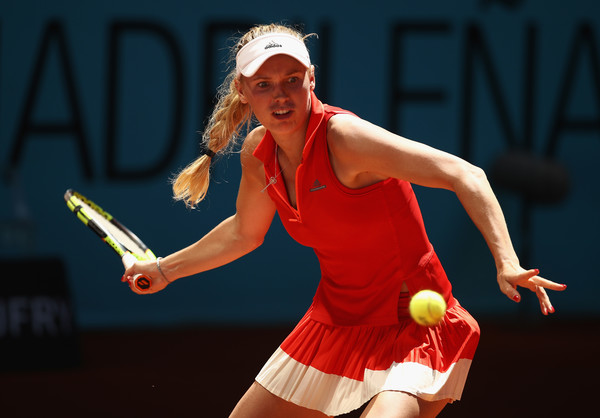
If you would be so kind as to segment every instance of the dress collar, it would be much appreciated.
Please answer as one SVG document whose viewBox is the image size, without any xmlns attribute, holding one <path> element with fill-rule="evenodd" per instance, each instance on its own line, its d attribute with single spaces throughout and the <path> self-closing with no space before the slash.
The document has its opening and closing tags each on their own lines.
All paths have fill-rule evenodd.
<svg viewBox="0 0 600 418">
<path fill-rule="evenodd" d="M 305 144 L 302 157 L 305 158 L 310 150 L 315 138 L 317 129 L 322 123 L 324 116 L 324 108 L 323 104 L 312 91 L 311 93 L 311 112 L 306 134 L 305 139 Z M 276 144 L 271 134 L 268 130 L 255 150 L 253 155 L 263 162 L 267 171 L 271 174 L 276 168 L 275 162 Z"/>
</svg>

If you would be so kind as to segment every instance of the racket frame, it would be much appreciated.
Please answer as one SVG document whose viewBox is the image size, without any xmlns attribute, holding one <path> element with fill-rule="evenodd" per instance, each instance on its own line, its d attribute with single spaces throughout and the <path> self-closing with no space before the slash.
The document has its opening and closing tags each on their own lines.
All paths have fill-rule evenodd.
<svg viewBox="0 0 600 418">
<path fill-rule="evenodd" d="M 141 239 L 104 209 L 80 193 L 72 189 L 68 189 L 64 195 L 65 202 L 70 210 L 76 215 L 78 219 L 90 229 L 121 257 L 122 261 L 126 268 L 134 264 L 136 260 L 144 261 L 147 260 L 155 260 L 156 256 Z M 139 247 L 143 250 L 142 255 L 132 251 L 123 244 L 105 228 L 94 220 L 86 211 L 85 207 L 81 203 L 88 205 L 96 212 L 126 235 L 130 239 Z M 145 275 L 135 275 L 133 282 L 134 286 L 141 291 L 147 290 L 151 285 L 151 278 Z"/>
</svg>

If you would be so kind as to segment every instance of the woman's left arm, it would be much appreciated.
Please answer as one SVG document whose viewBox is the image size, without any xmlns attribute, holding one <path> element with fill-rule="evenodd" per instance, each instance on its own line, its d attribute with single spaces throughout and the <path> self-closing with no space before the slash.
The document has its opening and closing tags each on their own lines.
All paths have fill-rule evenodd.
<svg viewBox="0 0 600 418">
<path fill-rule="evenodd" d="M 341 181 L 349 186 L 361 186 L 360 182 L 372 182 L 389 177 L 399 178 L 421 186 L 447 189 L 453 191 L 476 226 L 482 234 L 494 258 L 497 271 L 497 278 L 500 290 L 512 300 L 519 302 L 521 298 L 516 286 L 525 287 L 536 293 L 539 300 L 542 313 L 546 315 L 554 311 L 545 289 L 561 291 L 567 287 L 540 277 L 537 269 L 525 269 L 521 266 L 513 246 L 502 210 L 483 170 L 456 156 L 414 141 L 401 137 L 363 120 L 351 116 L 337 115 L 331 119 L 328 129 L 328 142 L 332 156 L 332 164 Z"/>
</svg>

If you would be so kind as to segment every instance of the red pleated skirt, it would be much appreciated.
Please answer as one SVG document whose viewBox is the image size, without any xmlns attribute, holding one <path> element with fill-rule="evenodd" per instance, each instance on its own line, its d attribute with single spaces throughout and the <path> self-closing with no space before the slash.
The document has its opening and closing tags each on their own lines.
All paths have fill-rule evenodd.
<svg viewBox="0 0 600 418">
<path fill-rule="evenodd" d="M 455 299 L 451 300 L 444 319 L 434 327 L 424 327 L 417 324 L 409 317 L 407 308 L 409 297 L 401 298 L 398 324 L 382 326 L 341 326 L 326 324 L 313 320 L 309 311 L 266 363 L 256 378 L 257 382 L 274 394 L 293 403 L 334 416 L 347 413 L 360 407 L 378 393 L 385 391 L 403 391 L 430 401 L 443 399 L 460 400 L 470 366 L 479 340 L 479 325 Z"/>
</svg>

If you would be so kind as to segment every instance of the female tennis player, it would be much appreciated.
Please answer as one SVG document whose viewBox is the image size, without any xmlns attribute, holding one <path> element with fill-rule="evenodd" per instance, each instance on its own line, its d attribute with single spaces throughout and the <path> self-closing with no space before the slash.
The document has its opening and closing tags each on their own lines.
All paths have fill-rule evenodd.
<svg viewBox="0 0 600 418">
<path fill-rule="evenodd" d="M 522 268 L 510 239 L 502 211 L 482 170 L 457 157 L 391 133 L 339 108 L 324 104 L 314 95 L 315 73 L 302 33 L 282 25 L 257 26 L 242 36 L 234 50 L 236 66 L 222 86 L 217 105 L 203 135 L 205 153 L 183 170 L 174 181 L 174 197 L 195 207 L 207 193 L 210 161 L 216 153 L 224 153 L 243 130 L 246 134 L 241 153 L 242 172 L 235 213 L 194 244 L 155 262 L 139 262 L 125 271 L 126 279 L 143 272 L 154 279 L 148 293 L 159 291 L 178 278 L 192 275 L 227 264 L 261 245 L 276 211 L 290 235 L 300 243 L 313 248 L 320 262 L 321 280 L 308 312 L 270 358 L 233 411 L 231 417 L 318 417 L 345 414 L 367 403 L 363 417 L 434 417 L 449 403 L 460 398 L 479 338 L 479 325 L 452 295 L 451 285 L 426 234 L 411 183 L 453 191 L 485 239 L 496 263 L 499 290 L 516 303 L 520 301 L 519 286 L 536 292 L 543 315 L 555 312 L 545 290 L 564 290 L 566 286 L 541 278 L 537 269 Z M 441 323 L 432 327 L 420 326 L 410 319 L 406 309 L 411 296 L 424 288 L 442 293 L 449 307 Z M 261 124 L 253 129 L 248 124 L 253 116 Z"/>
</svg>

